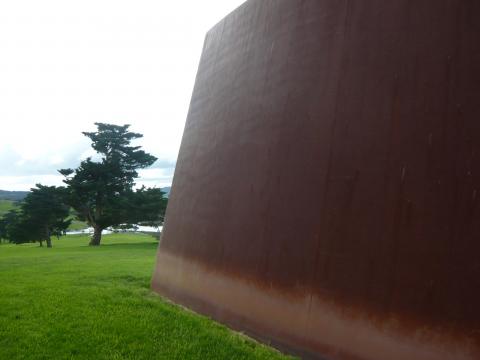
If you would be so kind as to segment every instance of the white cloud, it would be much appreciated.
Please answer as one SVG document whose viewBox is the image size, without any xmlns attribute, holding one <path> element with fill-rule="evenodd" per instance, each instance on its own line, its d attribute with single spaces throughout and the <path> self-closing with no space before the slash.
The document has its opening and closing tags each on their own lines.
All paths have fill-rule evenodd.
<svg viewBox="0 0 480 360">
<path fill-rule="evenodd" d="M 63 185 L 61 176 L 53 175 L 30 175 L 26 176 L 0 176 L 0 184 L 2 189 L 7 189 L 13 191 L 23 191 L 28 190 L 33 187 L 38 183 L 59 186 Z"/>
<path fill-rule="evenodd" d="M 238 0 L 115 1 L 91 0 L 75 2 L 61 0 L 29 1 L 0 1 L 0 123 L 0 189 L 27 189 L 37 182 L 58 183 L 59 178 L 54 172 L 60 167 L 75 167 L 81 159 L 92 154 L 87 140 L 80 132 L 94 130 L 93 122 L 128 123 L 132 125 L 132 130 L 145 135 L 140 143 L 146 150 L 161 159 L 155 167 L 170 169 L 176 160 L 205 33 L 225 15 L 244 1 Z M 171 171 L 157 178 L 144 181 L 171 181 Z"/>
<path fill-rule="evenodd" d="M 173 175 L 174 167 L 170 168 L 166 168 L 148 169 L 140 170 L 140 180 L 136 182 L 137 187 L 144 185 L 148 187 L 162 187 L 171 185 L 171 180 Z"/>
</svg>

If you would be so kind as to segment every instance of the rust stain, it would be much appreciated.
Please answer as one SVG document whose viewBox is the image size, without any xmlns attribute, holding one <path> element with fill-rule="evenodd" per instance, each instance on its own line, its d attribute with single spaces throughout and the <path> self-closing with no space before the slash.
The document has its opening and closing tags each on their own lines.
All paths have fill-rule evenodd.
<svg viewBox="0 0 480 360">
<path fill-rule="evenodd" d="M 337 359 L 480 359 L 480 212 L 478 204 L 480 180 L 480 52 L 480 2 L 457 0 L 366 0 L 361 2 L 326 0 L 250 0 L 207 33 L 176 169 L 152 286 L 157 291 L 196 310 L 300 354 Z"/>
<path fill-rule="evenodd" d="M 272 333 L 282 336 L 283 345 L 290 349 L 300 345 L 328 356 L 340 354 L 342 359 L 401 360 L 410 359 L 433 360 L 462 359 L 469 360 L 476 359 L 475 352 L 468 337 L 457 339 L 439 334 L 436 329 L 431 329 L 423 324 L 415 324 L 416 332 L 401 330 L 401 319 L 392 317 L 379 323 L 355 310 L 349 310 L 319 296 L 314 297 L 309 314 L 305 311 L 310 300 L 306 297 L 291 298 L 274 288 L 261 288 L 250 282 L 210 270 L 200 263 L 186 259 L 164 252 L 158 252 L 158 265 L 153 284 L 155 290 L 198 311 L 208 313 L 218 320 L 225 321 L 233 327 L 252 333 L 259 337 L 267 340 Z M 307 357 L 314 357 L 315 353 L 306 353 Z"/>
</svg>

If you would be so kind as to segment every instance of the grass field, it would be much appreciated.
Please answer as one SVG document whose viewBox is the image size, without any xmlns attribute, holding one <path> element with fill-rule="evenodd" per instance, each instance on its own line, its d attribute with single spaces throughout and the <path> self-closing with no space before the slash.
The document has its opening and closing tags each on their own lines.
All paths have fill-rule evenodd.
<svg viewBox="0 0 480 360">
<path fill-rule="evenodd" d="M 8 200 L 0 200 L 0 217 L 1 217 L 15 206 L 15 202 Z M 87 228 L 88 226 L 86 223 L 78 220 L 73 220 L 71 224 L 68 229 L 71 230 L 82 230 Z"/>
<path fill-rule="evenodd" d="M 0 200 L 0 217 L 2 216 L 14 207 L 14 202 L 9 200 Z"/>
<path fill-rule="evenodd" d="M 71 230 L 80 230 L 87 229 L 88 227 L 88 225 L 84 222 L 77 220 L 72 220 L 72 221 L 68 229 Z"/>
<path fill-rule="evenodd" d="M 36 244 L 16 245 L 0 244 L 0 359 L 267 359 L 286 359 L 281 354 L 232 331 L 204 317 L 197 315 L 165 301 L 149 290 L 150 280 L 154 265 L 157 242 L 150 236 L 138 234 L 114 234 L 104 236 L 102 245 L 97 248 L 87 247 L 88 239 L 82 235 L 71 235 L 54 241 L 52 249 L 41 248 Z"/>
</svg>

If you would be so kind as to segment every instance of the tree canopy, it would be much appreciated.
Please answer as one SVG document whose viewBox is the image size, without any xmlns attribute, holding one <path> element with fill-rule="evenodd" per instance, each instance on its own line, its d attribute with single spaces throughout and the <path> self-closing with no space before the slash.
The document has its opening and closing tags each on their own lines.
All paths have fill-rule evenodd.
<svg viewBox="0 0 480 360">
<path fill-rule="evenodd" d="M 11 209 L 5 214 L 0 218 L 0 240 L 3 239 L 10 241 L 11 241 L 11 230 L 18 219 L 18 210 L 16 209 Z"/>
<path fill-rule="evenodd" d="M 0 230 L 1 236 L 14 243 L 37 242 L 42 246 L 44 240 L 49 248 L 51 245 L 51 236 L 58 236 L 63 235 L 70 224 L 69 215 L 69 207 L 64 203 L 65 193 L 65 188 L 61 188 L 53 186 L 45 186 L 37 184 L 36 188 L 32 188 L 31 190 L 20 205 L 19 209 L 10 210 L 0 221 Z"/>
<path fill-rule="evenodd" d="M 142 188 L 134 190 L 135 180 L 138 176 L 137 170 L 151 166 L 158 158 L 143 151 L 140 146 L 132 146 L 131 141 L 142 137 L 143 135 L 129 131 L 129 125 L 115 125 L 96 122 L 97 132 L 83 132 L 92 142 L 92 147 L 100 156 L 100 161 L 94 161 L 90 157 L 82 161 L 77 169 L 60 169 L 60 173 L 65 176 L 64 182 L 67 186 L 69 205 L 76 210 L 79 219 L 87 222 L 95 230 L 89 245 L 100 245 L 102 232 L 106 227 L 138 223 L 146 221 L 160 223 L 166 206 L 166 201 L 161 190 L 156 188 Z"/>
</svg>

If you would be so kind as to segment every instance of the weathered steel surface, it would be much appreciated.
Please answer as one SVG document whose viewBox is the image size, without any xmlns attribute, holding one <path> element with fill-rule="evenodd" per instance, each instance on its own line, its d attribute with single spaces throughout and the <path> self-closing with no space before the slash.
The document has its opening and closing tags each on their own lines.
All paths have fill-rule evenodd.
<svg viewBox="0 0 480 360">
<path fill-rule="evenodd" d="M 213 28 L 207 35 L 180 152 L 152 285 L 161 294 L 230 325 L 299 353 L 334 359 L 424 360 L 480 359 L 480 0 L 250 0 Z"/>
</svg>

